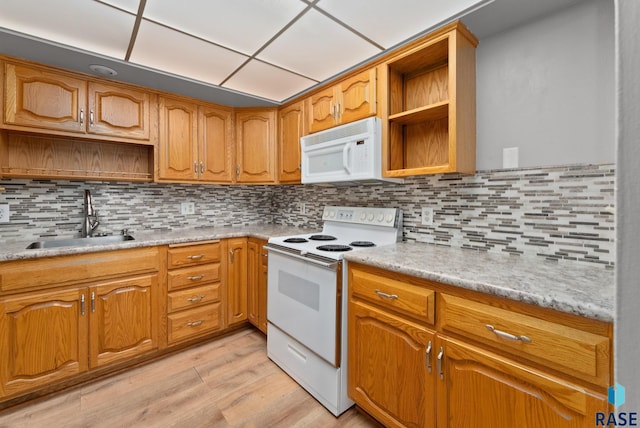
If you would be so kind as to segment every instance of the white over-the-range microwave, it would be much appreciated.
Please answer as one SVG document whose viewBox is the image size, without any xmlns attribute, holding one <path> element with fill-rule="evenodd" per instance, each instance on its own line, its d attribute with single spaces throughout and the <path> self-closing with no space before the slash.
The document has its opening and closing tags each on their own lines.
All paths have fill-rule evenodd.
<svg viewBox="0 0 640 428">
<path fill-rule="evenodd" d="M 404 180 L 386 178 L 382 177 L 381 154 L 381 121 L 376 116 L 361 120 L 302 137 L 300 142 L 301 146 L 301 155 L 302 183 L 321 183 L 338 185 L 343 184 L 372 184 L 384 181 L 400 183 Z"/>
</svg>

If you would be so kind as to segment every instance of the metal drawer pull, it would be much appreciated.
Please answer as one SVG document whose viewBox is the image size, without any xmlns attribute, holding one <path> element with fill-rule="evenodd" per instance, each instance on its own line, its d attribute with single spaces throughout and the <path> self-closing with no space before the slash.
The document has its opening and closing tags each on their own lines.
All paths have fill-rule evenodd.
<svg viewBox="0 0 640 428">
<path fill-rule="evenodd" d="M 80 125 L 81 127 L 84 123 L 84 110 L 82 109 L 80 109 L 79 120 Z"/>
<path fill-rule="evenodd" d="M 85 296 L 83 293 L 81 296 L 80 303 L 81 315 L 84 316 L 85 314 Z"/>
<path fill-rule="evenodd" d="M 432 343 L 433 342 L 429 341 L 426 350 L 426 366 L 427 364 L 428 373 L 432 373 L 431 357 Z"/>
<path fill-rule="evenodd" d="M 204 256 L 204 254 L 200 254 L 198 255 L 191 255 L 186 257 L 189 259 L 194 260 L 198 260 L 203 258 Z"/>
<path fill-rule="evenodd" d="M 91 295 L 91 312 L 94 313 L 95 313 L 95 292 L 92 292 Z"/>
<path fill-rule="evenodd" d="M 398 296 L 395 294 L 388 294 L 376 289 L 375 292 L 378 296 L 388 299 L 392 299 L 393 300 L 398 299 Z"/>
<path fill-rule="evenodd" d="M 200 274 L 202 275 L 194 276 L 190 276 L 186 279 L 193 281 L 202 280 L 204 277 L 204 275 Z"/>
<path fill-rule="evenodd" d="M 442 364 L 444 352 L 443 347 L 440 347 L 439 353 L 437 357 L 437 370 L 439 374 L 441 380 L 445 379 L 444 378 L 443 370 L 442 368 Z"/>
<path fill-rule="evenodd" d="M 189 322 L 188 321 L 187 326 L 191 327 L 195 327 L 200 326 L 203 322 L 203 320 L 199 320 L 194 322 Z"/>
<path fill-rule="evenodd" d="M 531 343 L 532 341 L 529 337 L 520 335 L 520 336 L 515 335 L 499 330 L 495 329 L 493 325 L 488 324 L 487 323 L 486 328 L 498 336 L 505 339 L 516 341 L 521 341 L 524 343 Z"/>
<path fill-rule="evenodd" d="M 205 296 L 203 295 L 201 296 L 188 298 L 187 301 L 192 302 L 199 302 L 203 300 Z"/>
</svg>

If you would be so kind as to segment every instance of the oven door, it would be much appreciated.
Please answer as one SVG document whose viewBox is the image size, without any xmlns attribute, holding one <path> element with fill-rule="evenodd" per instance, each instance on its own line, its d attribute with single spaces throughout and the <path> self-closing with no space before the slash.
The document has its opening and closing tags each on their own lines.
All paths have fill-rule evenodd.
<svg viewBox="0 0 640 428">
<path fill-rule="evenodd" d="M 268 266 L 268 280 L 267 317 L 269 322 L 295 339 L 335 367 L 340 366 L 340 326 L 341 282 L 341 261 L 318 261 L 266 246 L 269 251 Z"/>
</svg>

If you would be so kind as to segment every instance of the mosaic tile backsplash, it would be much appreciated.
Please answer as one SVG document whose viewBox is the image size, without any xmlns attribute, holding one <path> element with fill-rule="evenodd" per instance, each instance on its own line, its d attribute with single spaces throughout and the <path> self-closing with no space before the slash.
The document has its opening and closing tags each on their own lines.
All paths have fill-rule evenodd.
<svg viewBox="0 0 640 428">
<path fill-rule="evenodd" d="M 83 189 L 90 189 L 101 223 L 99 232 L 118 233 L 121 229 L 142 230 L 268 223 L 322 228 L 321 214 L 324 205 L 395 206 L 403 209 L 404 239 L 450 246 L 517 255 L 534 255 L 550 259 L 590 262 L 610 269 L 615 263 L 615 217 L 612 213 L 615 200 L 615 164 L 482 171 L 472 175 L 449 174 L 408 178 L 403 185 L 388 184 L 339 187 L 314 185 L 246 186 L 117 183 L 34 180 L 0 180 L 5 190 L 0 196 L 0 203 L 9 203 L 12 211 L 10 224 L 0 224 L 0 240 L 9 241 L 78 236 L 81 230 Z M 433 225 L 421 225 L 421 207 L 433 207 Z M 180 214 L 180 202 L 194 202 L 196 214 L 187 217 Z"/>
</svg>

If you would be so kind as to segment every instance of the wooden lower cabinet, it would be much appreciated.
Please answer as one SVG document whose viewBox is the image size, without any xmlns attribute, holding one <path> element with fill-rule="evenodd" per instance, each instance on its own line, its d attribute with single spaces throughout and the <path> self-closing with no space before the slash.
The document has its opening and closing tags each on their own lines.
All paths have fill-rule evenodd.
<svg viewBox="0 0 640 428">
<path fill-rule="evenodd" d="M 595 427 L 595 412 L 609 412 L 606 395 L 591 391 L 585 388 L 477 347 L 453 339 L 439 338 L 437 345 L 438 352 L 442 351 L 442 376 L 437 380 L 438 413 L 438 427 L 457 428 L 475 427 L 480 428 L 496 428 L 505 427 L 536 428 L 543 427 L 564 428 Z"/>
<path fill-rule="evenodd" d="M 247 251 L 248 241 L 244 236 L 243 238 L 231 238 L 227 240 L 228 259 L 227 278 L 227 321 L 229 326 L 247 321 L 248 317 L 247 292 L 247 279 L 248 275 L 247 268 Z"/>
<path fill-rule="evenodd" d="M 267 321 L 266 317 L 267 305 L 267 265 L 268 257 L 267 252 L 263 247 L 268 241 L 255 238 L 250 238 L 248 242 L 247 279 L 248 293 L 247 297 L 248 311 L 248 321 L 266 334 L 267 332 Z"/>
<path fill-rule="evenodd" d="M 450 285 L 437 283 L 350 262 L 349 269 L 348 345 L 348 394 L 358 405 L 387 427 L 490 428 L 565 428 L 594 427 L 597 412 L 611 412 L 606 395 L 611 364 L 610 348 L 611 324 L 556 312 L 459 289 Z M 573 349 L 575 357 L 570 370 L 565 349 Z M 541 359 L 537 346 L 548 343 L 547 352 Z M 437 310 L 432 318 L 433 296 Z"/>
<path fill-rule="evenodd" d="M 82 300 L 88 301 L 86 288 L 74 289 L 0 298 L 0 396 L 10 396 L 36 389 L 87 371 L 89 366 L 88 328 L 89 324 L 86 309 L 82 311 Z"/>
<path fill-rule="evenodd" d="M 156 350 L 158 345 L 158 274 L 153 274 L 108 282 L 94 286 L 89 289 L 91 298 L 90 309 L 90 367 L 93 368 L 112 363 L 129 359 L 142 354 Z"/>
<path fill-rule="evenodd" d="M 156 350 L 158 346 L 158 329 L 157 304 L 158 278 L 156 274 L 114 280 L 89 286 L 42 293 L 7 297 L 0 299 L 0 364 L 2 368 L 0 376 L 0 396 L 10 396 L 36 389 L 101 366 L 129 359 Z"/>
<path fill-rule="evenodd" d="M 361 407 L 388 427 L 435 427 L 435 378 L 428 365 L 433 366 L 431 359 L 435 335 L 433 331 L 373 307 L 359 303 L 352 303 L 349 307 L 348 389 L 350 397 Z"/>
</svg>

